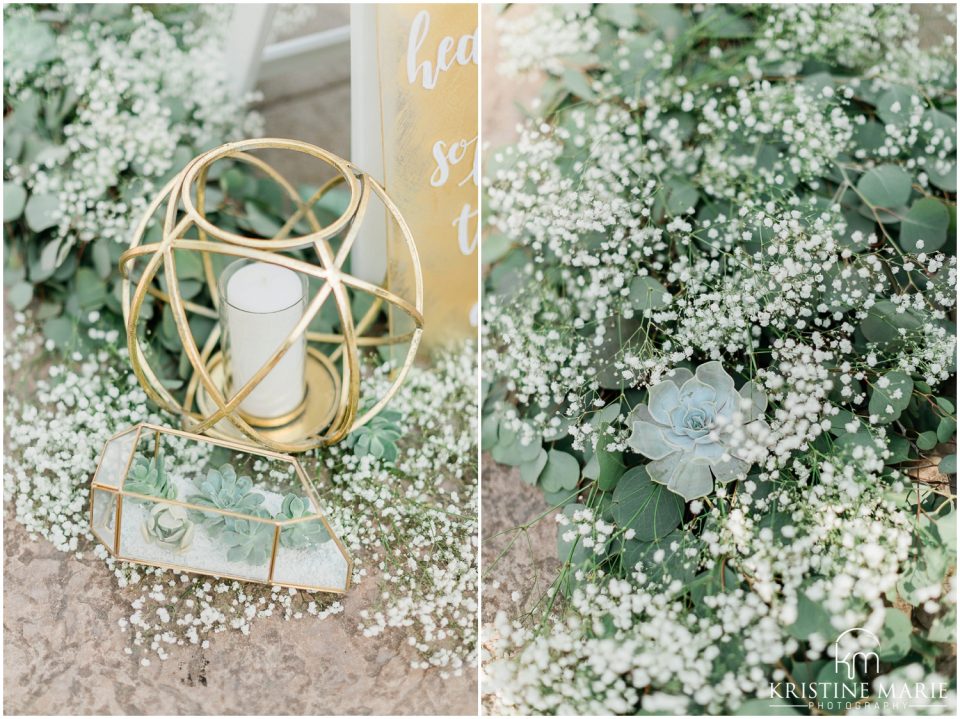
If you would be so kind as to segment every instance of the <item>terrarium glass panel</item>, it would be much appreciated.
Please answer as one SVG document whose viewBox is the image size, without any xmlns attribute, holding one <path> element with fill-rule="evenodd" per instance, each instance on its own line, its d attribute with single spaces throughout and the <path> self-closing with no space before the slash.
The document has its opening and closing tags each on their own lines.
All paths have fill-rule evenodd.
<svg viewBox="0 0 960 719">
<path fill-rule="evenodd" d="M 114 491 L 94 489 L 92 493 L 91 529 L 95 535 L 111 552 L 115 553 L 116 520 L 118 495 Z"/>
<path fill-rule="evenodd" d="M 319 501 L 300 465 L 294 458 L 229 441 L 212 439 L 153 425 L 144 424 L 111 440 L 104 452 L 114 466 L 126 467 L 122 482 L 112 474 L 108 480 L 119 489 L 121 507 L 118 533 L 105 514 L 110 492 L 99 488 L 101 473 L 95 475 L 91 519 L 96 534 L 112 553 L 125 560 L 230 578 L 338 592 L 346 591 L 350 583 L 351 561 L 342 544 L 318 512 Z M 127 455 L 122 458 L 113 446 L 123 447 Z M 120 539 L 116 548 L 110 526 Z"/>
<path fill-rule="evenodd" d="M 96 484 L 112 487 L 119 488 L 126 474 L 131 457 L 132 448 L 137 444 L 139 427 L 134 427 L 108 440 L 104 448 L 94 480 Z"/>
<path fill-rule="evenodd" d="M 282 525 L 274 570 L 274 580 L 279 583 L 294 586 L 328 587 L 333 588 L 342 586 L 346 583 L 349 566 L 341 547 L 339 547 L 335 538 L 321 519 L 310 520 Z"/>
</svg>

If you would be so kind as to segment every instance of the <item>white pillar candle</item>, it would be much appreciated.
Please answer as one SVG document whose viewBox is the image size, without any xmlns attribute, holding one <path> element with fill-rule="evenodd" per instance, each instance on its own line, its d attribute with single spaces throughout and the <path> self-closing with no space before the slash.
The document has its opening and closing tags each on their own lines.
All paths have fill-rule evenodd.
<svg viewBox="0 0 960 719">
<path fill-rule="evenodd" d="M 355 4 L 350 5 L 350 29 L 351 77 L 350 86 L 351 108 L 351 161 L 367 172 L 379 182 L 385 183 L 381 117 L 380 73 L 378 63 L 378 6 L 374 4 Z M 380 285 L 385 279 L 387 267 L 387 213 L 380 201 L 372 201 L 356 237 L 354 248 L 350 254 L 351 274 L 363 280 Z"/>
<path fill-rule="evenodd" d="M 236 392 L 257 373 L 290 334 L 303 315 L 305 303 L 305 282 L 301 276 L 289 269 L 266 263 L 241 260 L 226 268 L 224 294 L 221 310 L 227 334 L 225 348 L 232 392 Z M 281 358 L 239 405 L 241 411 L 254 417 L 275 418 L 291 412 L 302 402 L 305 390 L 305 365 L 306 347 L 305 336 L 301 335 Z"/>
</svg>

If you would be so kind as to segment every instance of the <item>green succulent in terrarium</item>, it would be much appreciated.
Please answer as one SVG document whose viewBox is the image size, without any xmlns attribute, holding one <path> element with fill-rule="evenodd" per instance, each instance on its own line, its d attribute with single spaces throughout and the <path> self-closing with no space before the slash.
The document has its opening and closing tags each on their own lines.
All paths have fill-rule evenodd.
<svg viewBox="0 0 960 719">
<path fill-rule="evenodd" d="M 351 433 L 345 440 L 346 445 L 353 448 L 356 454 L 373 456 L 391 463 L 395 461 L 398 455 L 397 440 L 403 435 L 399 423 L 401 415 L 397 411 L 385 410 L 373 418 L 370 422 Z"/>
<path fill-rule="evenodd" d="M 180 553 L 188 549 L 192 541 L 194 533 L 194 524 L 188 517 L 187 510 L 181 507 L 163 504 L 158 504 L 150 511 L 140 528 L 145 541 L 163 546 Z"/>
<path fill-rule="evenodd" d="M 284 547 L 295 549 L 323 543 L 329 540 L 330 536 L 320 518 L 316 518 L 281 528 L 280 542 Z M 291 493 L 285 496 L 280 511 L 275 518 L 279 520 L 290 520 L 312 515 L 314 514 L 307 499 Z"/>
<path fill-rule="evenodd" d="M 250 520 L 233 519 L 220 534 L 220 538 L 228 548 L 227 557 L 229 561 L 244 561 L 255 565 L 265 563 L 271 554 L 275 528 L 272 524 Z"/>
<path fill-rule="evenodd" d="M 126 491 L 149 496 L 168 499 L 176 499 L 176 488 L 168 481 L 164 457 L 162 452 L 158 452 L 153 458 L 149 459 L 141 455 L 136 458 L 128 474 L 124 487 Z"/>
<path fill-rule="evenodd" d="M 217 469 L 210 469 L 206 477 L 200 484 L 200 492 L 189 497 L 188 501 L 196 505 L 261 517 L 270 516 L 261 506 L 264 500 L 264 495 L 252 491 L 253 487 L 252 479 L 247 476 L 238 476 L 234 468 L 229 464 L 223 464 Z M 194 519 L 203 523 L 211 535 L 215 537 L 232 525 L 231 518 L 217 513 L 194 511 Z"/>
</svg>

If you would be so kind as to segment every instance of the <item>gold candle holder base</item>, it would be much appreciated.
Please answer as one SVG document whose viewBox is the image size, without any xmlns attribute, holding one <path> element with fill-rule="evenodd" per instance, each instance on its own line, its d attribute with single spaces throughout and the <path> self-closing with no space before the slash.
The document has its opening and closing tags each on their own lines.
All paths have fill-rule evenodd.
<svg viewBox="0 0 960 719">
<path fill-rule="evenodd" d="M 337 400 L 341 391 L 339 377 L 332 363 L 328 357 L 314 348 L 308 348 L 305 369 L 306 389 L 303 402 L 291 412 L 276 418 L 259 418 L 240 412 L 243 419 L 250 424 L 256 426 L 260 433 L 276 443 L 296 443 L 304 437 L 315 436 L 329 426 L 336 416 Z M 214 385 L 226 396 L 226 380 L 222 354 L 218 352 L 211 357 L 206 366 L 207 371 Z M 229 420 L 220 420 L 208 434 L 231 440 L 247 440 L 242 432 Z M 207 416 L 217 410 L 217 406 L 204 386 L 200 385 L 197 391 L 196 400 L 199 411 Z"/>
</svg>

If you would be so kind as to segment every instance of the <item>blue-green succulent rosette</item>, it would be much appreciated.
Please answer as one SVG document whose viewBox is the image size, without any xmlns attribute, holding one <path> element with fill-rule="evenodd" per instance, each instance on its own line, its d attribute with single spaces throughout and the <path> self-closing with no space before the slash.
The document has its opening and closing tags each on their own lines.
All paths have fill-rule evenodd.
<svg viewBox="0 0 960 719">
<path fill-rule="evenodd" d="M 756 423 L 765 423 L 763 416 L 767 406 L 767 398 L 760 386 L 752 381 L 745 383 L 738 392 L 733 379 L 718 361 L 710 361 L 699 366 L 694 373 L 684 367 L 674 370 L 671 377 L 649 388 L 648 404 L 636 405 L 627 420 L 633 431 L 627 443 L 636 451 L 651 460 L 645 467 L 652 480 L 661 484 L 687 501 L 710 494 L 716 481 L 726 483 L 745 475 L 752 463 L 738 454 L 738 447 L 729 446 L 731 433 L 729 429 Z"/>
</svg>

